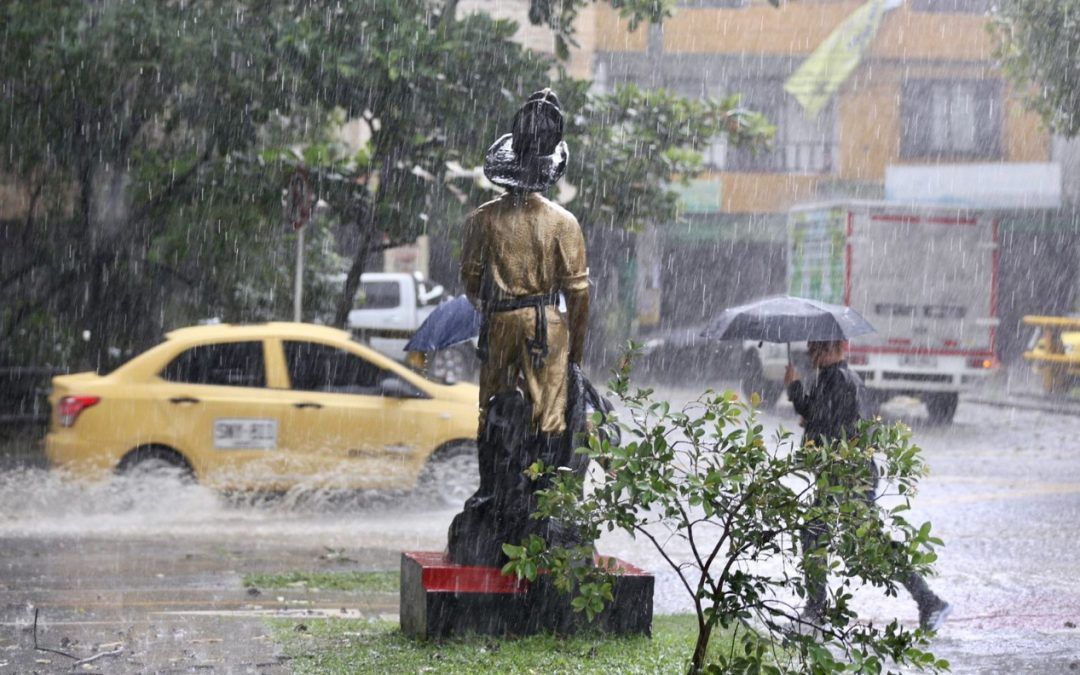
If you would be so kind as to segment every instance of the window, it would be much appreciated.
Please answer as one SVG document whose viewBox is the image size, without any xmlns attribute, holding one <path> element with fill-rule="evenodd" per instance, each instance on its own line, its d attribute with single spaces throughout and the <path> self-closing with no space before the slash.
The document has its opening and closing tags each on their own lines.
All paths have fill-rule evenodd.
<svg viewBox="0 0 1080 675">
<path fill-rule="evenodd" d="M 327 345 L 317 343 L 285 341 L 286 361 L 292 388 L 296 390 L 374 395 L 381 395 L 380 383 L 383 379 L 394 376 L 362 358 L 350 352 Z"/>
<path fill-rule="evenodd" d="M 400 284 L 395 281 L 370 281 L 362 283 L 356 299 L 355 308 L 360 309 L 387 309 L 399 307 L 401 302 Z"/>
<path fill-rule="evenodd" d="M 980 15 L 989 13 L 993 3 L 989 0 L 912 0 L 911 5 L 912 11 L 920 12 L 937 13 L 976 14 Z"/>
<path fill-rule="evenodd" d="M 807 116 L 798 102 L 782 90 L 782 80 L 772 80 L 748 88 L 753 94 L 744 100 L 744 105 L 765 115 L 776 127 L 776 134 L 771 148 L 740 148 L 728 147 L 722 138 L 706 151 L 706 162 L 728 171 L 745 172 L 778 172 L 820 174 L 834 171 L 834 108 L 832 103 L 813 117 Z"/>
<path fill-rule="evenodd" d="M 949 158 L 992 159 L 1000 157 L 1000 82 L 991 80 L 913 80 L 905 84 L 903 91 L 902 117 L 903 121 L 901 156 L 906 159 Z"/>
<path fill-rule="evenodd" d="M 173 382 L 244 387 L 265 387 L 265 372 L 262 343 L 258 341 L 222 343 L 198 346 L 185 351 L 168 364 L 161 374 L 163 378 Z"/>
</svg>

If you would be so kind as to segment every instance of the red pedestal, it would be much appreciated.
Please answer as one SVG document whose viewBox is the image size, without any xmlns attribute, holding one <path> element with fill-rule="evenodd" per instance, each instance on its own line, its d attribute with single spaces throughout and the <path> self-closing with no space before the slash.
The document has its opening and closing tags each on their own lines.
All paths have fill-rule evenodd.
<svg viewBox="0 0 1080 675">
<path fill-rule="evenodd" d="M 583 614 L 571 612 L 568 597 L 557 592 L 549 580 L 543 576 L 533 583 L 502 574 L 499 568 L 456 565 L 448 561 L 445 552 L 406 552 L 402 554 L 400 619 L 403 632 L 418 637 L 440 637 L 469 633 L 492 634 L 529 634 L 541 631 L 568 631 L 588 625 L 616 634 L 651 634 L 653 576 L 623 561 L 615 560 L 621 572 L 615 579 L 612 603 L 590 623 Z M 598 564 L 606 564 L 605 559 L 598 556 Z"/>
</svg>

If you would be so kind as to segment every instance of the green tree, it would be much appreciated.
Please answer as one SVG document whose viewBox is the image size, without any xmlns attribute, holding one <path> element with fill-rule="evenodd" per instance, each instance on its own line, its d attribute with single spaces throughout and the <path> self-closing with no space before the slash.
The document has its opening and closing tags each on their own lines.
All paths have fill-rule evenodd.
<svg viewBox="0 0 1080 675">
<path fill-rule="evenodd" d="M 3 6 L 0 141 L 8 151 L 0 159 L 0 172 L 26 196 L 26 217 L 5 229 L 0 330 L 35 351 L 43 344 L 81 344 L 76 336 L 89 331 L 84 353 L 60 355 L 100 366 L 111 348 L 127 351 L 152 343 L 166 325 L 214 315 L 240 321 L 286 315 L 291 259 L 289 236 L 281 230 L 281 189 L 295 164 L 311 164 L 319 193 L 329 206 L 308 256 L 333 264 L 328 225 L 339 222 L 356 230 L 353 263 L 336 321 L 342 324 L 366 257 L 380 248 L 412 240 L 440 210 L 445 162 L 489 142 L 500 112 L 516 103 L 516 92 L 544 83 L 551 64 L 509 41 L 515 27 L 478 14 L 461 21 L 440 21 L 440 3 L 418 0 L 208 2 L 149 4 L 106 1 L 90 3 L 16 1 Z M 331 157 L 336 144 L 329 127 L 351 118 L 364 119 L 371 132 L 367 147 L 349 157 Z"/>
<path fill-rule="evenodd" d="M 568 59 L 570 46 L 578 46 L 574 38 L 576 20 L 581 9 L 593 3 L 597 0 L 529 0 L 529 19 L 532 24 L 550 26 L 554 32 L 556 53 L 560 59 Z M 633 31 L 644 21 L 658 25 L 671 15 L 675 4 L 675 0 L 609 0 L 608 4 L 619 11 L 620 17 L 628 21 L 628 29 Z"/>
<path fill-rule="evenodd" d="M 476 165 L 498 130 L 512 115 L 523 93 L 547 84 L 552 61 L 511 41 L 517 25 L 476 13 L 458 20 L 443 13 L 444 5 L 430 0 L 370 0 L 366 2 L 334 3 L 333 22 L 320 11 L 303 12 L 279 37 L 297 71 L 296 93 L 300 100 L 317 102 L 327 114 L 340 109 L 346 119 L 361 119 L 369 139 L 359 154 L 351 157 L 332 146 L 314 145 L 301 159 L 316 172 L 319 192 L 345 227 L 352 231 L 351 260 L 343 292 L 337 299 L 333 323 L 344 326 L 368 258 L 382 249 L 411 242 L 460 203 L 447 188 L 448 165 Z"/>
<path fill-rule="evenodd" d="M 451 180 L 459 166 L 476 167 L 496 134 L 505 130 L 524 95 L 553 81 L 568 103 L 577 195 L 571 206 L 597 232 L 670 219 L 675 203 L 663 183 L 693 174 L 701 164 L 693 149 L 719 133 L 745 139 L 767 137 L 768 125 L 733 104 L 698 103 L 629 88 L 607 96 L 588 96 L 586 83 L 565 77 L 555 61 L 512 42 L 516 25 L 478 13 L 456 18 L 455 3 L 432 0 L 194 0 L 182 3 L 11 1 L 0 10 L 0 143 L 0 172 L 19 199 L 21 217 L 0 229 L 0 329 L 5 357 L 104 366 L 112 349 L 128 352 L 146 347 L 167 327 L 215 315 L 234 322 L 288 316 L 293 236 L 282 229 L 281 189 L 296 166 L 307 166 L 324 207 L 309 244 L 307 288 L 313 311 L 343 325 L 370 254 L 410 241 L 433 227 L 448 227 L 482 199 L 482 187 Z M 349 257 L 345 289 L 332 298 L 326 273 L 340 269 L 334 238 Z M 347 148 L 336 131 L 344 122 L 357 120 L 367 129 L 363 148 Z"/>
<path fill-rule="evenodd" d="M 854 588 L 867 584 L 895 596 L 898 580 L 911 571 L 928 573 L 940 541 L 931 535 L 930 524 L 914 525 L 903 518 L 925 467 L 904 425 L 864 424 L 857 438 L 826 447 L 800 446 L 784 430 L 768 441 L 751 405 L 739 402 L 733 393 L 708 392 L 678 411 L 646 390 L 630 388 L 628 358 L 610 385 L 629 414 L 621 423 L 624 441 L 616 444 L 592 435 L 583 451 L 603 469 L 604 477 L 584 492 L 583 480 L 553 467 L 533 465 L 530 475 L 551 481 L 551 487 L 539 493 L 537 518 L 553 518 L 579 528 L 591 541 L 616 528 L 652 544 L 679 580 L 693 604 L 698 620 L 698 639 L 690 660 L 690 673 L 783 673 L 880 672 L 896 665 L 939 671 L 949 666 L 926 651 L 927 637 L 922 631 L 908 631 L 895 620 L 883 627 L 860 621 L 850 602 Z M 578 564 L 593 557 L 592 547 L 550 548 L 536 536 L 519 544 L 503 546 L 510 560 L 504 571 L 534 579 L 539 570 L 549 570 L 558 588 L 575 594 L 574 608 L 595 616 L 611 598 L 612 572 L 605 567 Z M 807 591 L 804 573 L 823 574 L 826 567 L 836 577 L 821 622 L 810 626 L 797 610 Z M 809 570 L 803 569 L 798 541 L 807 521 L 829 522 L 829 538 L 812 557 Z M 887 510 L 863 496 L 874 483 L 870 461 L 876 453 L 882 460 L 882 478 L 892 486 Z M 732 642 L 710 653 L 710 638 L 721 627 Z"/>
<path fill-rule="evenodd" d="M 0 338 L 9 356 L 19 344 L 27 358 L 74 360 L 101 366 L 110 350 L 140 348 L 155 340 L 166 323 L 216 315 L 246 320 L 275 314 L 274 293 L 287 266 L 274 259 L 281 249 L 279 190 L 283 177 L 256 162 L 250 150 L 259 146 L 270 122 L 291 108 L 280 60 L 272 46 L 283 16 L 269 11 L 274 3 L 208 2 L 162 3 L 30 1 L 14 0 L 0 8 L 0 148 L 0 172 L 26 204 L 24 218 L 5 227 L 0 255 Z M 79 346 L 75 354 L 52 354 L 52 345 Z M 86 331 L 89 342 L 76 338 Z"/>
<path fill-rule="evenodd" d="M 703 169 L 701 150 L 722 136 L 735 146 L 761 144 L 771 140 L 775 128 L 761 115 L 743 108 L 737 94 L 721 100 L 684 98 L 661 89 L 646 90 L 633 85 L 622 85 L 609 94 L 588 94 L 581 82 L 563 85 L 572 119 L 567 132 L 574 142 L 567 177 L 577 190 L 567 207 L 578 216 L 587 238 L 591 276 L 594 281 L 595 307 L 606 310 L 593 312 L 589 340 L 592 362 L 603 362 L 605 345 L 620 344 L 630 336 L 630 322 L 633 309 L 635 235 L 648 224 L 663 226 L 678 221 L 679 201 L 671 185 L 696 177 Z"/>
<path fill-rule="evenodd" d="M 991 27 L 1000 40 L 997 52 L 1006 73 L 1026 96 L 1031 107 L 1041 115 L 1050 128 L 1068 137 L 1076 136 L 1080 131 L 1080 62 L 1075 56 L 1076 45 L 1080 43 L 1080 3 L 1076 0 L 1047 0 L 1043 2 L 1028 2 L 1024 0 L 1004 0 L 998 6 Z"/>
<path fill-rule="evenodd" d="M 568 121 L 566 134 L 573 144 L 568 179 L 578 191 L 568 206 L 594 232 L 615 227 L 631 232 L 646 223 L 673 219 L 677 200 L 666 183 L 697 174 L 702 163 L 695 149 L 724 133 L 738 143 L 768 138 L 772 130 L 762 117 L 738 108 L 738 100 L 696 102 L 661 92 L 645 92 L 629 85 L 610 95 L 589 95 L 589 82 L 569 78 L 553 59 L 528 50 L 511 40 L 518 26 L 477 13 L 451 19 L 455 3 L 389 0 L 359 4 L 338 14 L 340 27 L 360 23 L 391 27 L 357 39 L 354 30 L 326 28 L 319 14 L 306 15 L 283 39 L 295 45 L 319 44 L 319 51 L 308 53 L 298 47 L 290 59 L 298 65 L 309 88 L 302 97 L 345 112 L 347 118 L 362 117 L 371 137 L 359 156 L 350 157 L 339 148 L 319 146 L 305 156 L 292 158 L 318 168 L 320 191 L 355 235 L 352 262 L 332 322 L 344 326 L 365 265 L 372 253 L 408 242 L 435 227 L 456 225 L 466 210 L 486 197 L 476 184 L 455 180 L 457 167 L 478 167 L 490 142 L 508 129 L 514 113 L 527 94 L 550 83 L 562 98 Z M 330 68 L 338 73 L 328 81 L 324 74 Z M 595 260 L 604 260 L 602 245 Z"/>
<path fill-rule="evenodd" d="M 597 2 L 597 0 L 529 0 L 529 20 L 535 25 L 546 25 L 552 28 L 555 34 L 556 53 L 560 59 L 568 59 L 570 46 L 579 46 L 574 38 L 576 20 L 582 8 Z M 608 0 L 607 4 L 618 11 L 621 18 L 626 20 L 628 29 L 634 31 L 644 22 L 659 24 L 672 15 L 677 4 L 676 0 Z M 767 0 L 774 7 L 779 6 L 780 0 Z M 455 5 L 457 0 L 451 0 Z"/>
</svg>

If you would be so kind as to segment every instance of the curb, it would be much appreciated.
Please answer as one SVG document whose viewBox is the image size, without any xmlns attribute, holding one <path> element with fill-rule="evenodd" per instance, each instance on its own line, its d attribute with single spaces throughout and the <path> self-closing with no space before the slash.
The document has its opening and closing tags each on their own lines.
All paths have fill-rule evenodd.
<svg viewBox="0 0 1080 675">
<path fill-rule="evenodd" d="M 961 399 L 966 402 L 983 404 L 1003 408 L 1012 408 L 1065 415 L 1080 416 L 1080 403 L 1063 402 L 1046 400 L 1036 395 L 1031 395 L 1030 398 L 1024 397 L 1011 397 L 1006 399 L 990 398 L 968 396 Z"/>
</svg>

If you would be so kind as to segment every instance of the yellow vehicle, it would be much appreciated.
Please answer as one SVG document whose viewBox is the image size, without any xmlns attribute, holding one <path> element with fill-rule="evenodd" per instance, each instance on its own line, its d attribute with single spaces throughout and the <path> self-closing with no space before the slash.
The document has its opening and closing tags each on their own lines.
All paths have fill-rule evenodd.
<svg viewBox="0 0 1080 675">
<path fill-rule="evenodd" d="M 1048 316 L 1024 316 L 1024 323 L 1039 328 L 1039 333 L 1032 341 L 1032 348 L 1024 353 L 1024 358 L 1032 362 L 1037 372 L 1042 375 L 1045 394 L 1051 395 L 1067 395 L 1073 387 L 1080 386 L 1080 318 L 1072 318 Z"/>
<path fill-rule="evenodd" d="M 53 413 L 45 449 L 51 464 L 83 477 L 166 466 L 189 474 L 202 483 L 220 489 L 286 490 L 301 485 L 346 489 L 407 489 L 421 482 L 449 502 L 461 503 L 478 479 L 475 438 L 478 422 L 478 388 L 472 384 L 440 384 L 351 339 L 346 331 L 300 323 L 270 323 L 258 325 L 219 325 L 184 328 L 167 333 L 166 340 L 103 377 L 91 372 L 54 377 L 50 401 Z"/>
</svg>

